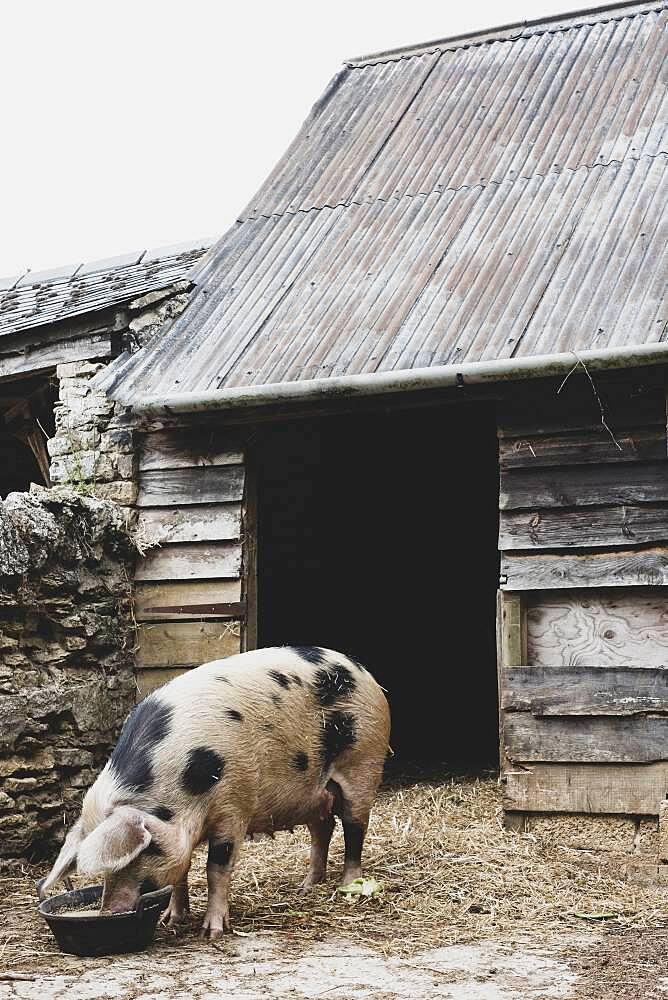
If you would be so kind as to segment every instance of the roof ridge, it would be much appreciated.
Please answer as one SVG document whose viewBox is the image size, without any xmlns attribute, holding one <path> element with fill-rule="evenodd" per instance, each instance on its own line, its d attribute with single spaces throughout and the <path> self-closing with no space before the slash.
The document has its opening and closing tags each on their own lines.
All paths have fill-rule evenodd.
<svg viewBox="0 0 668 1000">
<path fill-rule="evenodd" d="M 542 34 L 581 27 L 660 11 L 668 8 L 668 0 L 621 0 L 621 2 L 554 15 L 532 20 L 520 21 L 464 33 L 413 45 L 402 46 L 343 60 L 344 65 L 353 68 L 358 68 L 376 63 L 396 61 L 445 50 L 470 47 L 503 40 L 512 41 L 531 35 Z"/>
<path fill-rule="evenodd" d="M 213 237 L 203 237 L 199 239 L 186 241 L 176 244 L 167 244 L 115 256 L 81 261 L 75 264 L 60 266 L 37 271 L 28 269 L 20 273 L 4 277 L 0 276 L 0 298 L 2 293 L 39 284 L 59 281 L 68 282 L 87 273 L 117 269 L 123 267 L 132 266 L 174 256 L 197 250 L 205 250 L 213 246 L 216 241 Z"/>
</svg>

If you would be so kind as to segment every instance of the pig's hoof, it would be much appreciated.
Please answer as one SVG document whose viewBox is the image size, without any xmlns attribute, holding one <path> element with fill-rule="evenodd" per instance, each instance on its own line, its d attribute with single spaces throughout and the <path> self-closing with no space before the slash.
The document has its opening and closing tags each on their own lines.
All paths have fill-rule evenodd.
<svg viewBox="0 0 668 1000">
<path fill-rule="evenodd" d="M 317 885 L 323 883 L 325 880 L 325 875 L 315 876 L 309 874 L 299 886 L 299 890 L 305 893 L 311 890 Z"/>
<path fill-rule="evenodd" d="M 189 910 L 172 910 L 168 907 L 163 913 L 160 918 L 160 924 L 170 929 L 171 929 L 181 926 L 189 921 L 190 915 Z"/>
<path fill-rule="evenodd" d="M 207 937 L 211 940 L 219 938 L 225 933 L 231 933 L 231 925 L 229 916 L 220 914 L 208 914 L 207 912 L 200 932 L 200 936 Z"/>
</svg>

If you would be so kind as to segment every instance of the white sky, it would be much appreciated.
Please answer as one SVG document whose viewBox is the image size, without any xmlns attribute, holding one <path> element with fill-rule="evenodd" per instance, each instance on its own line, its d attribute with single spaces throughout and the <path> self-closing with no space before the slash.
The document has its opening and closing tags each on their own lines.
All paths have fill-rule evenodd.
<svg viewBox="0 0 668 1000">
<path fill-rule="evenodd" d="M 221 233 L 229 226 L 282 153 L 322 90 L 346 57 L 525 19 L 601 5 L 594 0 L 475 0 L 452 2 L 365 0 L 241 2 L 201 0 L 1 0 L 0 55 L 0 275 L 47 268 Z"/>
</svg>

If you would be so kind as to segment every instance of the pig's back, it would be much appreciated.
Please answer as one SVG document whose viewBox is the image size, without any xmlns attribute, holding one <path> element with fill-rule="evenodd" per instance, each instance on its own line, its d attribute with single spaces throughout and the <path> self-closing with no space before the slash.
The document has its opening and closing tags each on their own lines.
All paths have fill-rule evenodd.
<svg viewBox="0 0 668 1000">
<path fill-rule="evenodd" d="M 389 740 L 389 710 L 382 690 L 367 670 L 342 654 L 318 647 L 282 647 L 259 650 L 208 663 L 176 678 L 151 696 L 169 718 L 166 735 L 156 748 L 154 769 L 159 787 L 151 793 L 170 805 L 187 800 L 202 800 L 220 789 L 220 795 L 240 803 L 255 829 L 277 828 L 302 822 L 332 772 L 346 766 L 346 760 L 358 766 L 366 759 L 383 762 Z"/>
</svg>

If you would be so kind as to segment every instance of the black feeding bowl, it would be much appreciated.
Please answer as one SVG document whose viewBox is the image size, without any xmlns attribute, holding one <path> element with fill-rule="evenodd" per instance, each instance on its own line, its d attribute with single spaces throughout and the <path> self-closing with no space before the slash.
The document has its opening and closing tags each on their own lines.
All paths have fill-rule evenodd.
<svg viewBox="0 0 668 1000">
<path fill-rule="evenodd" d="M 171 886 L 142 895 L 135 910 L 117 914 L 78 914 L 77 910 L 99 908 L 104 886 L 96 885 L 74 890 L 46 899 L 39 904 L 39 911 L 50 928 L 62 952 L 82 956 L 99 956 L 108 954 L 132 952 L 144 949 L 153 941 L 159 917 L 168 905 L 172 890 Z"/>
</svg>

